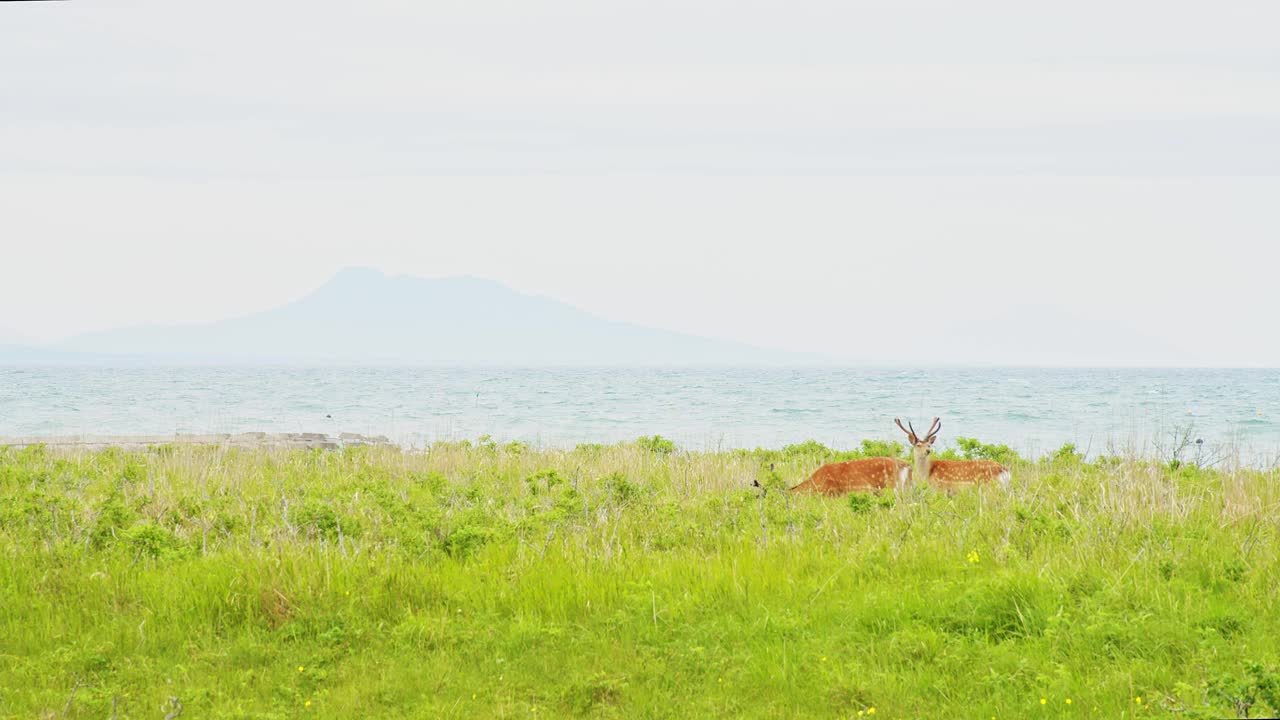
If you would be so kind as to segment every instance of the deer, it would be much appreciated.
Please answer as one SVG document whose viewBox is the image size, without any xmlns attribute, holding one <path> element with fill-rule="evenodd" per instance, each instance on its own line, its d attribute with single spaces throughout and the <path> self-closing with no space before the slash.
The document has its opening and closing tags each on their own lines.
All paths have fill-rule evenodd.
<svg viewBox="0 0 1280 720">
<path fill-rule="evenodd" d="M 895 423 L 907 435 L 912 448 L 912 476 L 949 493 L 960 487 L 981 485 L 995 480 L 1007 489 L 1011 480 L 1011 474 L 1008 468 L 997 462 L 990 460 L 934 460 L 930 457 L 933 444 L 941 427 L 940 419 L 935 417 L 930 428 L 922 440 L 916 433 L 910 422 L 904 427 L 900 419 L 895 418 Z"/>
<path fill-rule="evenodd" d="M 812 473 L 808 479 L 789 489 L 791 493 L 818 494 L 834 497 L 865 491 L 877 492 L 886 488 L 909 485 L 911 478 L 911 469 L 908 463 L 898 458 L 874 457 L 825 464 Z"/>
</svg>

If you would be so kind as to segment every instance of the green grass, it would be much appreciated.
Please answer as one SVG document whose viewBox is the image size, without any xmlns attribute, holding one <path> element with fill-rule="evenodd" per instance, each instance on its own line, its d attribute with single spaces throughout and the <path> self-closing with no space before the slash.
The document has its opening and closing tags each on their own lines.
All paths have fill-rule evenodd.
<svg viewBox="0 0 1280 720">
<path fill-rule="evenodd" d="M 1280 625 L 1277 473 L 1205 471 L 1131 459 L 1085 463 L 1068 451 L 1039 462 L 1013 461 L 1014 487 L 942 495 L 927 489 L 867 499 L 797 497 L 750 488 L 796 482 L 834 454 L 814 442 L 775 451 L 694 453 L 648 437 L 635 444 L 540 451 L 522 445 L 440 444 L 421 454 L 379 449 L 282 453 L 184 447 L 74 454 L 0 448 L 0 717 L 111 718 L 161 718 L 174 696 L 194 718 L 752 717 L 847 718 L 874 711 L 877 718 L 1230 717 L 1251 701 L 1253 716 L 1277 711 Z"/>
</svg>

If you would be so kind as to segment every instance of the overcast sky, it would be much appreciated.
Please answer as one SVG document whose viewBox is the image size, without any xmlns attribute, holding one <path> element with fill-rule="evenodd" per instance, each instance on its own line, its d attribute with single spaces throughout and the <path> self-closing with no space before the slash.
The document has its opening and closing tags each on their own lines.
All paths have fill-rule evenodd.
<svg viewBox="0 0 1280 720">
<path fill-rule="evenodd" d="M 896 0 L 882 2 L 518 0 L 200 3 L 78 0 L 64 3 L 0 3 L 0 337 L 46 339 L 122 325 L 211 320 L 295 300 L 345 265 L 425 276 L 476 275 L 563 300 L 605 317 L 775 347 L 856 356 L 903 333 L 936 333 L 940 340 L 920 363 L 946 363 L 950 343 L 992 343 L 992 327 L 1070 338 L 1043 362 L 1102 358 L 1280 366 L 1276 277 L 1280 259 L 1280 6 L 1272 0 L 1046 3 Z M 1027 349 L 1012 341 L 997 360 L 1025 361 Z"/>
</svg>

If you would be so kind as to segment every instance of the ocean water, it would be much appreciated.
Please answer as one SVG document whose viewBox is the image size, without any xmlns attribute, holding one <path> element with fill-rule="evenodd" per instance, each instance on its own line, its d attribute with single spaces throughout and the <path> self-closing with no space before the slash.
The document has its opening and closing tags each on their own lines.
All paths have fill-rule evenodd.
<svg viewBox="0 0 1280 720">
<path fill-rule="evenodd" d="M 1091 453 L 1130 450 L 1148 453 L 1184 427 L 1207 443 L 1232 446 L 1256 457 L 1275 457 L 1280 449 L 1280 370 L 1214 369 L 1050 369 L 1008 368 L 938 369 L 760 368 L 744 369 L 526 369 L 199 367 L 16 367 L 0 367 L 0 437 L 99 434 L 153 434 L 260 431 L 383 434 L 407 446 L 490 435 L 499 441 L 520 440 L 543 446 L 569 446 L 581 442 L 613 442 L 659 433 L 688 448 L 777 447 L 811 438 L 838 448 L 854 447 L 862 438 L 901 439 L 892 418 L 910 419 L 921 429 L 934 415 L 942 417 L 941 443 L 948 446 L 958 435 L 1005 443 L 1026 454 L 1037 455 L 1070 442 Z"/>
</svg>

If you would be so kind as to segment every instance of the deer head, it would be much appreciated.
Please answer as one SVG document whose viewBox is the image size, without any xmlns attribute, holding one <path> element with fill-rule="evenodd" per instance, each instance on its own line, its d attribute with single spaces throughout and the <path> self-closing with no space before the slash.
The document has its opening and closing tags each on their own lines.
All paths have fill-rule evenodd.
<svg viewBox="0 0 1280 720">
<path fill-rule="evenodd" d="M 936 438 L 941 426 L 939 418 L 935 417 L 929 430 L 922 439 L 915 431 L 910 422 L 904 427 L 900 420 L 895 417 L 895 422 L 907 435 L 909 441 L 913 447 L 913 456 L 917 465 L 926 461 L 928 456 L 931 452 L 931 447 Z"/>
</svg>

